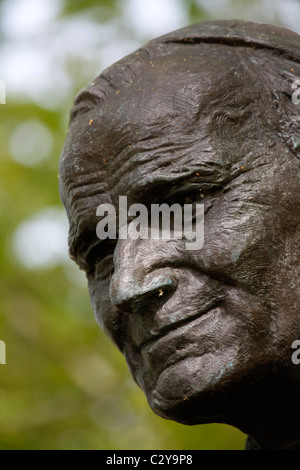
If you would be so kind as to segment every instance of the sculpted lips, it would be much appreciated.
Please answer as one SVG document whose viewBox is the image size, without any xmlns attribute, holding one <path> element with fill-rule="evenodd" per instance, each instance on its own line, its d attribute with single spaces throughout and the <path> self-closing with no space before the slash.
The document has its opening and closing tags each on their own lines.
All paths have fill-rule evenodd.
<svg viewBox="0 0 300 470">
<path fill-rule="evenodd" d="M 147 343 L 142 347 L 141 352 L 144 364 L 147 364 L 150 369 L 155 371 L 156 378 L 168 367 L 182 360 L 196 356 L 202 356 L 209 352 L 211 353 L 216 347 L 216 342 L 221 348 L 220 339 L 221 339 L 217 333 L 220 329 L 220 325 L 224 316 L 224 311 L 219 307 L 214 307 L 199 316 L 193 318 L 174 329 L 170 330 L 165 334 Z"/>
</svg>

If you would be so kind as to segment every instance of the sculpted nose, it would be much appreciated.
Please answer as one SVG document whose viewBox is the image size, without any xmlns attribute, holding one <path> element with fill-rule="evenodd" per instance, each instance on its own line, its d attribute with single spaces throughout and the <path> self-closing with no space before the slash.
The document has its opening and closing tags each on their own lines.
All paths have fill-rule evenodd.
<svg viewBox="0 0 300 470">
<path fill-rule="evenodd" d="M 168 299 L 169 299 L 176 289 L 177 284 L 177 280 L 171 269 L 166 268 L 157 269 L 148 274 L 141 279 L 141 274 L 132 269 L 127 269 L 117 272 L 112 276 L 110 286 L 110 295 L 112 304 L 120 310 L 127 313 L 138 313 L 147 307 L 156 308 Z"/>
</svg>

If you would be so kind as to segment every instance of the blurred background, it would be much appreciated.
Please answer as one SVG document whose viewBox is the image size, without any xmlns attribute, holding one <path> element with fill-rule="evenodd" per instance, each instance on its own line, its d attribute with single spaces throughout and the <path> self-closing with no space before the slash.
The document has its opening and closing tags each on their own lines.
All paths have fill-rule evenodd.
<svg viewBox="0 0 300 470">
<path fill-rule="evenodd" d="M 67 130 L 70 108 L 78 90 L 109 65 L 155 37 L 195 22 L 212 19 L 239 18 L 282 25 L 300 32 L 300 2 L 296 0 L 269 0 L 257 1 L 227 0 L 1 0 L 0 5 L 0 78 L 6 85 L 6 104 L 1 104 L 0 149 L 0 339 L 6 343 L 6 365 L 0 365 L 0 449 L 176 449 L 180 450 L 207 449 L 239 450 L 244 448 L 245 435 L 230 426 L 216 424 L 188 427 L 160 419 L 150 410 L 143 395 L 129 375 L 124 359 L 97 327 L 89 301 L 84 274 L 68 259 L 67 246 L 68 223 L 58 196 L 58 160 Z"/>
</svg>

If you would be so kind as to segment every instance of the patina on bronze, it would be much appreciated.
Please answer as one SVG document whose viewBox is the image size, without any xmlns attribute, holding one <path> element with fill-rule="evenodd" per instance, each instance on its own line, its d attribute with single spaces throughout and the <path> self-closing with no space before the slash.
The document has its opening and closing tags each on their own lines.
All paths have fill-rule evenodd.
<svg viewBox="0 0 300 470">
<path fill-rule="evenodd" d="M 110 67 L 82 90 L 76 98 L 71 115 L 69 130 L 60 160 L 60 193 L 70 221 L 69 243 L 71 256 L 87 274 L 91 302 L 98 322 L 124 355 L 134 379 L 145 393 L 150 406 L 159 416 L 189 425 L 214 422 L 230 423 L 249 435 L 247 448 L 276 449 L 300 448 L 300 367 L 291 362 L 292 343 L 300 337 L 300 110 L 292 101 L 292 84 L 300 75 L 300 40 L 298 34 L 276 26 L 233 20 L 195 24 L 155 39 Z M 127 196 L 129 205 L 135 202 L 144 204 L 200 201 L 205 204 L 205 237 L 203 249 L 196 251 L 185 251 L 183 240 L 99 240 L 96 235 L 96 209 L 99 204 L 108 202 L 117 206 L 119 196 Z"/>
</svg>

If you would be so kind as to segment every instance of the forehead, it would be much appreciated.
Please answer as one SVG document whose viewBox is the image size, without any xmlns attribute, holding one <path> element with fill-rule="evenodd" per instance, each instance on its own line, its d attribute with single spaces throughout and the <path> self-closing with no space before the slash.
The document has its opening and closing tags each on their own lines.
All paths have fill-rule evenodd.
<svg viewBox="0 0 300 470">
<path fill-rule="evenodd" d="M 232 107 L 239 108 L 244 107 L 261 95 L 261 90 L 257 91 L 257 85 L 248 70 L 241 66 L 241 62 L 233 48 L 216 45 L 203 45 L 201 49 L 190 46 L 176 50 L 171 53 L 150 59 L 145 63 L 141 73 L 122 87 L 117 87 L 103 103 L 100 109 L 95 110 L 95 127 L 99 129 L 102 147 L 110 154 L 114 155 L 119 154 L 126 144 L 136 143 L 144 139 L 151 139 L 158 136 L 162 139 L 169 139 L 171 134 L 180 134 L 197 132 L 198 136 L 204 135 L 205 129 L 198 125 L 200 120 L 202 124 L 209 118 L 211 119 L 218 108 Z M 251 69 L 250 63 L 247 69 Z"/>
<path fill-rule="evenodd" d="M 189 46 L 149 60 L 145 64 L 140 74 L 120 88 L 116 87 L 106 100 L 88 116 L 89 121 L 93 120 L 91 128 L 93 146 L 101 156 L 100 160 L 113 189 L 125 173 L 128 183 L 134 184 L 142 173 L 153 173 L 157 167 L 164 168 L 165 172 L 177 170 L 178 164 L 182 166 L 195 157 L 200 161 L 214 155 L 214 161 L 218 161 L 218 155 L 224 161 L 223 155 L 231 153 L 232 138 L 238 143 L 239 139 L 243 142 L 245 123 L 260 133 L 259 117 L 264 120 L 265 109 L 262 105 L 263 90 L 256 82 L 257 76 L 253 72 L 251 63 L 242 68 L 240 59 L 233 48 L 216 45 L 206 45 L 202 48 Z M 221 156 L 218 147 L 222 147 Z"/>
</svg>

